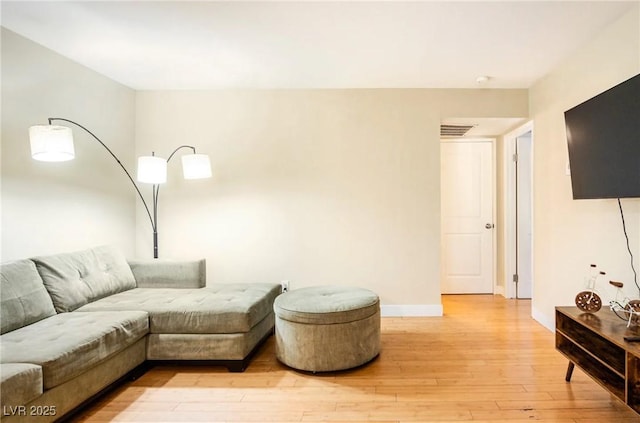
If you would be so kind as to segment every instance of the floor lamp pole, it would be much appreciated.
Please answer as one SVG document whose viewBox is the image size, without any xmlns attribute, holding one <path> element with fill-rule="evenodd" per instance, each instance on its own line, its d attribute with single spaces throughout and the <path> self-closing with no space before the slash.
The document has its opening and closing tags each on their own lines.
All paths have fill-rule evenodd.
<svg viewBox="0 0 640 423">
<path fill-rule="evenodd" d="M 157 227 L 158 217 L 158 201 L 159 195 L 160 185 L 154 184 L 152 188 L 153 198 L 153 217 L 152 221 L 154 222 L 153 226 L 154 258 L 158 258 L 158 242 L 157 233 L 158 225 Z M 167 165 L 171 159 L 179 150 L 184 148 L 188 148 L 192 150 L 195 155 L 196 152 L 195 147 L 187 145 L 181 145 L 172 152 L 167 159 Z"/>
</svg>

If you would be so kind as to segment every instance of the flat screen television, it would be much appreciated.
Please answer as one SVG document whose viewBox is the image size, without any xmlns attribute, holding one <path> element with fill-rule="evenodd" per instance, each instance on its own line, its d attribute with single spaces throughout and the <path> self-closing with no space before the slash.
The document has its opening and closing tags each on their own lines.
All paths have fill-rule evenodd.
<svg viewBox="0 0 640 423">
<path fill-rule="evenodd" d="M 565 116 L 573 199 L 619 198 L 640 197 L 640 74 L 633 77 L 566 111 Z"/>
</svg>

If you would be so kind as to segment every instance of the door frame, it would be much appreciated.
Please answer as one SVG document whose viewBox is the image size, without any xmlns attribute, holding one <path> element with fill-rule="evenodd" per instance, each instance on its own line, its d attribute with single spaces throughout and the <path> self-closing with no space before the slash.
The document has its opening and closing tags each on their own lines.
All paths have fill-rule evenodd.
<svg viewBox="0 0 640 423">
<path fill-rule="evenodd" d="M 517 240 L 516 236 L 517 232 L 516 225 L 517 221 L 516 194 L 516 171 L 513 165 L 513 158 L 516 152 L 516 146 L 517 138 L 531 131 L 531 145 L 532 173 L 533 171 L 534 149 L 535 149 L 533 121 L 529 121 L 516 129 L 504 135 L 503 162 L 503 168 L 504 182 L 503 191 L 504 211 L 503 220 L 504 270 L 504 296 L 507 298 L 516 298 L 516 287 L 512 276 L 516 274 L 517 264 Z M 532 271 L 532 298 L 533 296 L 534 279 L 533 272 L 533 246 L 534 242 L 533 229 L 533 211 L 534 207 L 533 188 L 533 174 L 532 176 L 531 203 L 532 249 L 530 258 Z"/>
<path fill-rule="evenodd" d="M 492 280 L 493 294 L 498 293 L 497 276 L 497 232 L 496 228 L 497 218 L 497 166 L 496 145 L 497 139 L 492 137 L 457 137 L 453 138 L 440 138 L 440 144 L 444 143 L 479 142 L 489 142 L 491 145 L 491 179 L 492 201 L 492 222 L 494 225 L 492 232 L 492 252 L 493 256 L 491 268 L 492 273 L 491 278 Z M 442 248 L 442 230 L 440 236 L 440 245 Z M 442 253 L 441 254 L 441 260 L 443 260 Z"/>
</svg>

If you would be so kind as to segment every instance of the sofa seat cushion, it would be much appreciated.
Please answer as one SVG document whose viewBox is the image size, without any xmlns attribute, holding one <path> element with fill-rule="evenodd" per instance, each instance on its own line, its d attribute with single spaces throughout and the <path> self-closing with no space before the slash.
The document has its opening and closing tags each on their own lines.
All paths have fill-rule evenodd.
<svg viewBox="0 0 640 423">
<path fill-rule="evenodd" d="M 28 259 L 6 263 L 0 266 L 0 333 L 5 333 L 19 328 L 56 314 L 53 304 L 34 263 Z"/>
<path fill-rule="evenodd" d="M 157 334 L 213 334 L 246 333 L 271 313 L 273 302 L 281 289 L 279 284 L 221 284 L 199 289 L 139 288 L 114 295 L 89 304 L 79 309 L 79 311 L 87 311 L 108 310 L 112 311 L 127 310 L 143 310 L 148 312 L 150 317 L 150 332 Z"/>
<path fill-rule="evenodd" d="M 42 368 L 38 365 L 23 363 L 5 363 L 0 366 L 1 391 L 0 400 L 0 405 L 3 411 L 14 409 L 18 406 L 23 406 L 43 394 L 43 383 Z"/>
<path fill-rule="evenodd" d="M 148 333 L 148 314 L 142 311 L 128 311 L 119 313 L 109 312 L 83 313 L 79 312 L 59 314 L 0 336 L 0 358 L 3 363 L 32 363 L 42 366 L 44 388 L 49 389 L 71 379 L 98 364 L 103 360 L 133 344 Z"/>
</svg>

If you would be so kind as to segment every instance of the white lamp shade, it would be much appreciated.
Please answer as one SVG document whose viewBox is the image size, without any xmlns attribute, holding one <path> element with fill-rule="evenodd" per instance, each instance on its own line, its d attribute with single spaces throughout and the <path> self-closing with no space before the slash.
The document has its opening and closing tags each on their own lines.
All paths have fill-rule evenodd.
<svg viewBox="0 0 640 423">
<path fill-rule="evenodd" d="M 58 161 L 65 161 L 72 160 L 75 156 L 72 132 L 70 128 L 64 126 L 50 125 L 36 125 L 29 128 L 29 134 L 32 158 L 36 160 L 53 162 Z"/>
<path fill-rule="evenodd" d="M 181 157 L 183 169 L 183 175 L 185 179 L 198 179 L 209 178 L 212 176 L 210 160 L 208 155 L 200 154 L 188 154 Z"/>
<path fill-rule="evenodd" d="M 158 184 L 166 183 L 167 177 L 167 161 L 161 157 L 151 156 L 142 156 L 138 158 L 137 179 L 138 181 L 143 183 Z"/>
</svg>

